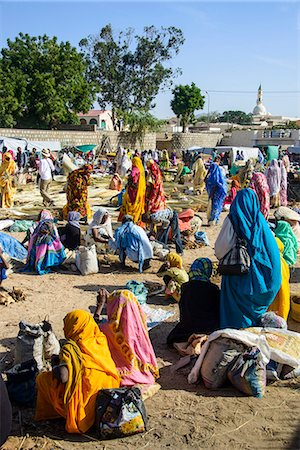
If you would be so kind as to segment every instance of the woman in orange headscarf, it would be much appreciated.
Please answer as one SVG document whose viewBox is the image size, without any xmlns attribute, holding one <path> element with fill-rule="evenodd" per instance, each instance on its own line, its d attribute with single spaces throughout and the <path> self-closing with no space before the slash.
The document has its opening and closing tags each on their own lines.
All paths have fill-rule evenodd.
<svg viewBox="0 0 300 450">
<path fill-rule="evenodd" d="M 141 159 L 138 157 L 134 157 L 132 161 L 132 169 L 128 179 L 128 182 L 126 190 L 123 196 L 122 205 L 118 221 L 121 221 L 124 215 L 128 215 L 132 216 L 134 224 L 138 224 L 142 222 L 142 216 L 145 211 L 145 198 L 146 188 L 145 173 L 143 165 Z"/>
<path fill-rule="evenodd" d="M 47 420 L 57 418 L 61 416 L 66 419 L 66 431 L 70 433 L 85 433 L 95 422 L 96 400 L 99 390 L 119 387 L 120 381 L 117 370 L 110 353 L 106 337 L 99 329 L 96 323 L 90 314 L 81 310 L 76 310 L 67 314 L 64 320 L 64 333 L 68 342 L 62 347 L 59 357 L 59 364 L 53 368 L 53 372 L 46 372 L 39 374 L 36 381 L 37 387 L 37 399 L 35 420 Z"/>
<path fill-rule="evenodd" d="M 6 152 L 3 157 L 3 161 L 0 168 L 0 183 L 1 205 L 2 208 L 12 208 L 14 203 L 14 197 L 16 189 L 13 185 L 13 176 L 16 171 L 16 165 L 10 152 Z"/>
</svg>

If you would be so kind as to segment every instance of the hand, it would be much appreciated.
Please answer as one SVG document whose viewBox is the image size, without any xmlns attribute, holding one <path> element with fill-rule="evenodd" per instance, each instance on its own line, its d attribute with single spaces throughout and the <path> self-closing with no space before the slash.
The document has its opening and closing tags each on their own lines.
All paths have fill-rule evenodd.
<svg viewBox="0 0 300 450">
<path fill-rule="evenodd" d="M 97 296 L 97 306 L 104 305 L 107 301 L 108 296 L 110 295 L 108 291 L 104 288 L 100 288 L 100 289 Z"/>
</svg>

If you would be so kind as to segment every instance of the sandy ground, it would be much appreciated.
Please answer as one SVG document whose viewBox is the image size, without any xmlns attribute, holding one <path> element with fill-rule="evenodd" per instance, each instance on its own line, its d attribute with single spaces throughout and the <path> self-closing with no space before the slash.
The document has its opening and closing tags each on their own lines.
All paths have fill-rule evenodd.
<svg viewBox="0 0 300 450">
<path fill-rule="evenodd" d="M 189 385 L 186 380 L 190 368 L 184 368 L 172 375 L 169 367 L 179 359 L 175 351 L 169 350 L 166 345 L 166 336 L 174 325 L 178 316 L 178 304 L 167 304 L 163 297 L 154 297 L 149 302 L 177 313 L 170 320 L 151 330 L 150 335 L 159 362 L 161 391 L 145 402 L 149 418 L 148 430 L 145 434 L 119 440 L 103 442 L 98 441 L 92 432 L 85 436 L 66 435 L 63 421 L 55 421 L 39 424 L 33 422 L 33 410 L 14 408 L 14 417 L 12 434 L 3 449 L 91 449 L 141 449 L 145 448 L 206 449 L 300 449 L 300 405 L 299 400 L 300 380 L 281 382 L 268 386 L 265 397 L 261 399 L 246 397 L 229 386 L 217 391 L 209 391 L 202 385 Z M 4 370 L 12 364 L 15 339 L 18 331 L 18 322 L 22 319 L 32 323 L 40 322 L 48 315 L 58 337 L 63 337 L 62 322 L 64 315 L 74 308 L 93 311 L 97 291 L 101 286 L 111 290 L 123 286 L 130 280 L 159 282 L 156 272 L 162 263 L 154 261 L 150 270 L 142 274 L 138 273 L 134 264 L 129 265 L 128 269 L 121 274 L 119 265 L 115 264 L 110 267 L 103 265 L 99 274 L 83 277 L 76 274 L 53 273 L 42 277 L 35 275 L 13 273 L 5 283 L 5 287 L 10 288 L 14 286 L 23 289 L 28 299 L 24 302 L 0 307 L 0 370 Z M 196 250 L 187 250 L 183 256 L 186 269 L 196 257 L 207 256 L 215 260 L 212 247 L 203 247 Z M 24 193 L 18 192 L 19 210 L 33 196 L 37 210 L 42 206 L 35 188 L 31 188 Z M 299 262 L 291 280 L 292 291 L 300 293 L 300 267 Z M 209 228 L 202 226 L 213 246 L 220 227 Z M 92 205 L 103 205 L 103 199 L 99 199 L 96 194 L 104 189 L 97 187 L 92 191 Z M 64 194 L 56 194 L 57 206 L 62 206 L 65 198 Z M 300 324 L 290 320 L 290 329 L 300 331 Z M 194 199 L 193 207 L 198 202 Z M 204 219 L 205 213 L 200 213 Z"/>
</svg>

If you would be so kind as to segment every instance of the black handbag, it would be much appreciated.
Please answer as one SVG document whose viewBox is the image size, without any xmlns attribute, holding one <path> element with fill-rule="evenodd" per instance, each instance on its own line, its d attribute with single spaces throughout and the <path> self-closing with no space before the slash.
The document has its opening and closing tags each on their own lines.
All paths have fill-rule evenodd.
<svg viewBox="0 0 300 450">
<path fill-rule="evenodd" d="M 237 275 L 239 276 L 248 274 L 250 269 L 251 261 L 249 254 L 247 250 L 247 242 L 237 237 L 236 245 L 219 261 L 218 270 L 219 275 Z"/>
<path fill-rule="evenodd" d="M 137 388 L 132 388 L 122 387 L 124 388 L 112 389 L 103 389 L 98 394 L 96 404 L 96 421 L 95 423 L 98 436 L 102 439 L 111 439 L 123 437 L 139 433 L 143 433 L 146 429 L 147 421 L 147 417 L 145 407 L 142 399 L 140 390 Z"/>
</svg>

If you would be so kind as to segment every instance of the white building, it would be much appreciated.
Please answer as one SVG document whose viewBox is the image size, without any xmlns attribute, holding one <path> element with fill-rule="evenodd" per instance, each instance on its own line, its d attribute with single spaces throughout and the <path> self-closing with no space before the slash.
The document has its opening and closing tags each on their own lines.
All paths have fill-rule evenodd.
<svg viewBox="0 0 300 450">
<path fill-rule="evenodd" d="M 299 120 L 299 118 L 282 116 L 276 116 L 267 111 L 267 109 L 263 103 L 263 90 L 260 84 L 258 91 L 256 105 L 253 110 L 253 125 L 261 127 L 271 127 L 275 125 L 284 125 L 289 122 L 295 122 Z"/>
<path fill-rule="evenodd" d="M 82 125 L 96 125 L 98 129 L 110 131 L 113 131 L 113 125 L 111 117 L 111 111 L 109 110 L 91 110 L 87 112 L 89 113 L 83 114 L 85 113 L 79 113 L 78 116 Z"/>
</svg>

